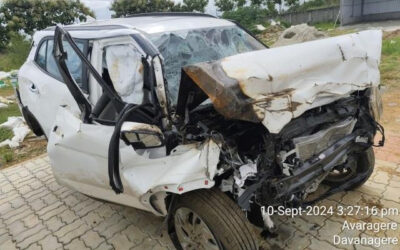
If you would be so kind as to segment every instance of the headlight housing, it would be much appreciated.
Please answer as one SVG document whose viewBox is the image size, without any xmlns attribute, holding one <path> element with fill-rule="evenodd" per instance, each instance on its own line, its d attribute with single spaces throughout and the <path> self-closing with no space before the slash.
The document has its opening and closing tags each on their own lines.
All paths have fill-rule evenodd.
<svg viewBox="0 0 400 250">
<path fill-rule="evenodd" d="M 383 112 L 382 98 L 381 95 L 380 88 L 378 87 L 373 87 L 370 89 L 369 106 L 370 112 L 373 117 L 376 121 L 379 121 Z"/>
</svg>

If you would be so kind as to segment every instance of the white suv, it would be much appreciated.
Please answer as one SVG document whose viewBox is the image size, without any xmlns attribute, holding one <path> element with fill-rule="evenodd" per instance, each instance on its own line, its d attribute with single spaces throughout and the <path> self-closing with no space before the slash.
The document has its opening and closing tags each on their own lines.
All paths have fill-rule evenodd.
<svg viewBox="0 0 400 250">
<path fill-rule="evenodd" d="M 257 249 L 258 243 L 250 223 L 274 231 L 273 219 L 261 209 L 266 206 L 299 206 L 312 203 L 334 193 L 361 185 L 373 173 L 374 157 L 371 147 L 377 130 L 383 133 L 383 129 L 378 123 L 381 107 L 378 85 L 381 38 L 381 31 L 370 31 L 279 48 L 269 49 L 245 30 L 232 22 L 206 15 L 189 13 L 153 13 L 62 27 L 51 27 L 35 33 L 31 53 L 19 73 L 19 86 L 17 93 L 25 119 L 36 134 L 44 134 L 48 139 L 48 151 L 54 174 L 59 183 L 91 196 L 149 211 L 159 216 L 167 216 L 168 231 L 176 247 L 186 249 Z M 332 187 L 311 201 L 308 195 L 315 192 L 321 183 Z"/>
</svg>

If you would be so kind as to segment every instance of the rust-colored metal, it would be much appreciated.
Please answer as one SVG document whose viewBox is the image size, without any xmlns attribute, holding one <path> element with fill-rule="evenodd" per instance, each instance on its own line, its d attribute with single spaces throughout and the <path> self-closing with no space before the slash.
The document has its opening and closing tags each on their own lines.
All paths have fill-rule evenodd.
<svg viewBox="0 0 400 250">
<path fill-rule="evenodd" d="M 190 65 L 183 68 L 184 72 L 205 92 L 212 102 L 215 109 L 221 114 L 228 119 L 236 119 L 254 122 L 260 122 L 264 116 L 257 115 L 257 113 L 253 107 L 253 100 L 243 94 L 239 82 L 235 79 L 228 77 L 222 68 L 218 61 L 213 63 L 199 63 L 194 65 Z"/>
</svg>

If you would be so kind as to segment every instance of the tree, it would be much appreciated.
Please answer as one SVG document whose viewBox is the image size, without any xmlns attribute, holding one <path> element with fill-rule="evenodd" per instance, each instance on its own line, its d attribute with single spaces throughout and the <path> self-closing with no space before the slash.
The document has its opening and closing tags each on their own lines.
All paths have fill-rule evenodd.
<svg viewBox="0 0 400 250">
<path fill-rule="evenodd" d="M 73 24 L 77 19 L 81 21 L 86 21 L 86 16 L 94 16 L 93 12 L 92 12 L 78 0 L 75 1 L 71 0 L 6 0 L 0 8 L 0 13 L 4 13 L 3 24 L 10 31 L 14 31 L 18 32 L 22 31 L 28 34 L 32 34 L 35 30 L 39 30 L 58 23 L 65 24 Z"/>
<path fill-rule="evenodd" d="M 43 29 L 49 26 L 54 25 L 59 23 L 64 24 L 72 24 L 77 20 L 86 21 L 87 16 L 94 16 L 93 12 L 92 12 L 78 0 L 5 0 L 0 7 L 0 46 L 5 46 L 10 38 L 10 33 L 23 33 L 31 35 L 37 30 Z"/>
<path fill-rule="evenodd" d="M 299 5 L 299 0 L 285 0 L 286 4 L 290 7 L 297 6 L 295 5 Z"/>
<path fill-rule="evenodd" d="M 7 33 L 8 33 L 7 29 L 1 25 L 3 22 L 4 24 L 4 14 L 0 12 L 0 49 L 5 48 L 8 43 L 9 37 Z"/>
<path fill-rule="evenodd" d="M 216 0 L 215 3 L 219 11 L 223 11 L 223 12 L 227 11 L 231 11 L 235 9 L 243 7 L 246 3 L 246 0 Z"/>
<path fill-rule="evenodd" d="M 277 9 L 276 11 L 275 4 L 276 4 L 275 1 L 271 0 L 266 0 L 266 3 L 265 4 L 267 8 L 270 13 L 275 15 L 276 13 L 277 15 Z"/>
<path fill-rule="evenodd" d="M 182 9 L 181 5 L 175 5 L 173 1 L 169 0 L 115 0 L 112 4 L 110 9 L 116 13 L 112 17 L 123 17 L 132 14 L 151 12 L 156 12 L 179 11 Z"/>
<path fill-rule="evenodd" d="M 259 6 L 263 4 L 264 0 L 250 0 L 251 5 L 254 6 Z"/>
<path fill-rule="evenodd" d="M 235 4 L 233 0 L 216 0 L 215 3 L 215 4 L 219 11 L 225 12 L 234 10 Z"/>
<path fill-rule="evenodd" d="M 203 14 L 208 3 L 208 0 L 183 0 L 183 3 L 182 10 L 187 11 L 191 11 L 189 12 L 195 11 L 202 12 Z"/>
</svg>

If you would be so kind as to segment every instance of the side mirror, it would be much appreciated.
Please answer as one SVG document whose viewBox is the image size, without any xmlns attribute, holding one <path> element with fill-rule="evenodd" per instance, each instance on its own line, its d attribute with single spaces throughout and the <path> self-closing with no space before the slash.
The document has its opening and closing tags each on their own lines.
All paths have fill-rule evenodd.
<svg viewBox="0 0 400 250">
<path fill-rule="evenodd" d="M 164 137 L 162 131 L 156 126 L 143 123 L 131 122 L 123 122 L 121 129 L 121 138 L 128 144 L 132 145 L 136 149 L 141 149 L 154 148 L 164 146 Z"/>
</svg>

